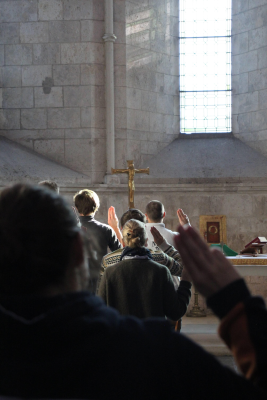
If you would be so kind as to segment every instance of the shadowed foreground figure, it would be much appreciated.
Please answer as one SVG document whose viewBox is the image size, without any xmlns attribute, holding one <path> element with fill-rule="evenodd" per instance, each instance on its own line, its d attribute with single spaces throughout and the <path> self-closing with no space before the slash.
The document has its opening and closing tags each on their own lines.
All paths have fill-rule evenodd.
<svg viewBox="0 0 267 400">
<path fill-rule="evenodd" d="M 221 365 L 210 355 L 182 335 L 174 332 L 166 321 L 159 319 L 140 320 L 133 317 L 122 317 L 114 310 L 105 306 L 102 300 L 86 291 L 88 276 L 87 256 L 74 214 L 63 198 L 40 187 L 17 185 L 3 191 L 0 198 L 0 396 L 35 398 L 114 399 L 238 399 L 265 399 L 267 392 L 267 359 L 266 354 L 267 320 L 266 309 L 261 299 L 251 297 L 244 282 L 233 268 L 219 252 L 210 252 L 191 227 L 186 231 L 179 227 L 178 247 L 185 265 L 199 291 L 208 297 L 208 304 L 222 320 L 220 332 L 233 351 L 247 379 L 239 376 Z"/>
</svg>

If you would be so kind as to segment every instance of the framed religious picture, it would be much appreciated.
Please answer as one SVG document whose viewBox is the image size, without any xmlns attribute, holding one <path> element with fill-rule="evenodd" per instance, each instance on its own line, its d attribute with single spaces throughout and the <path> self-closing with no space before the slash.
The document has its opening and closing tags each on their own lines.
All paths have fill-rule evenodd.
<svg viewBox="0 0 267 400">
<path fill-rule="evenodd" d="M 224 215 L 203 215 L 201 216 L 200 217 L 200 233 L 201 235 L 207 243 L 208 244 L 218 244 L 222 243 L 226 244 L 227 242 L 226 223 L 226 216 Z"/>
</svg>

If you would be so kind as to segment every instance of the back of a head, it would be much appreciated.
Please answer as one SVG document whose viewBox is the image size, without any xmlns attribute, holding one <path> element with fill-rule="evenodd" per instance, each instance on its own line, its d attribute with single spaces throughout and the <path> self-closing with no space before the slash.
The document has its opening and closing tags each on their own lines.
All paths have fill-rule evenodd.
<svg viewBox="0 0 267 400">
<path fill-rule="evenodd" d="M 70 243 L 79 230 L 77 226 L 77 222 L 73 212 L 65 200 L 54 192 L 45 189 L 39 186 L 17 184 L 2 191 L 0 198 L 0 293 L 20 295 L 31 294 L 37 294 L 50 285 L 61 283 L 64 278 L 70 255 Z"/>
<path fill-rule="evenodd" d="M 99 209 L 100 203 L 98 195 L 93 191 L 88 189 L 83 189 L 74 195 L 73 199 L 75 206 L 80 214 L 81 214 L 85 216 L 91 214 L 93 214 Z"/>
<path fill-rule="evenodd" d="M 120 221 L 121 223 L 121 227 L 123 227 L 128 220 L 134 219 L 144 223 L 146 222 L 146 218 L 145 214 L 143 214 L 140 210 L 136 209 L 129 209 L 129 210 L 125 212 L 122 216 Z"/>
<path fill-rule="evenodd" d="M 128 221 L 127 221 L 124 226 L 122 230 L 123 240 L 125 245 L 132 248 L 140 247 L 144 246 L 147 238 L 147 236 L 144 223 L 141 222 L 137 220 L 132 219 Z"/>
<path fill-rule="evenodd" d="M 165 212 L 164 207 L 162 203 L 156 200 L 153 200 L 147 204 L 146 209 L 146 213 L 148 217 L 151 221 L 156 223 L 161 221 Z"/>
<path fill-rule="evenodd" d="M 49 180 L 43 180 L 45 181 L 41 181 L 37 184 L 51 190 L 57 193 L 58 195 L 59 193 L 59 187 L 56 182 Z"/>
</svg>

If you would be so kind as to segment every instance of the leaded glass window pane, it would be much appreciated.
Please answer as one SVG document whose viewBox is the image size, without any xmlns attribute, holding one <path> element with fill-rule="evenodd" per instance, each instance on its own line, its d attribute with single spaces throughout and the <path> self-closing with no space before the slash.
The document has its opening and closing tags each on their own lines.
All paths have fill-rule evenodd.
<svg viewBox="0 0 267 400">
<path fill-rule="evenodd" d="M 180 0 L 180 37 L 194 37 L 217 36 L 227 36 L 231 35 L 231 0 Z"/>
<path fill-rule="evenodd" d="M 181 133 L 218 132 L 231 132 L 231 0 L 180 0 L 180 79 Z"/>
<path fill-rule="evenodd" d="M 181 131 L 184 133 L 198 133 L 205 132 L 209 133 L 220 132 L 229 132 L 231 125 L 231 91 L 208 91 L 204 92 L 200 91 L 198 92 L 186 92 L 181 95 L 181 112 L 184 118 L 181 119 Z"/>
</svg>

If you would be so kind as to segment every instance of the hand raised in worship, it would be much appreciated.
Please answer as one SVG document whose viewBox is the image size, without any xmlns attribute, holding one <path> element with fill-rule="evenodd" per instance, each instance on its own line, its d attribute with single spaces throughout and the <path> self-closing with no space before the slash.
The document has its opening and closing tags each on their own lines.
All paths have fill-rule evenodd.
<svg viewBox="0 0 267 400">
<path fill-rule="evenodd" d="M 108 210 L 108 224 L 116 231 L 119 227 L 119 223 L 118 218 L 116 214 L 115 209 L 112 205 Z"/>
<path fill-rule="evenodd" d="M 189 217 L 184 213 L 182 209 L 178 209 L 177 212 L 178 219 L 181 226 L 184 226 L 186 224 L 190 224 Z"/>
<path fill-rule="evenodd" d="M 155 244 L 158 246 L 160 246 L 165 240 L 164 238 L 160 233 L 156 227 L 152 226 L 150 230 L 151 233 L 154 239 Z"/>
<path fill-rule="evenodd" d="M 195 286 L 200 293 L 207 298 L 214 294 L 229 284 L 241 278 L 239 274 L 229 261 L 224 256 L 219 250 L 215 249 L 210 250 L 208 246 L 204 242 L 198 233 L 191 227 L 184 228 L 179 225 L 178 232 L 181 233 L 174 238 L 177 248 L 181 256 L 184 265 L 190 275 Z"/>
</svg>

